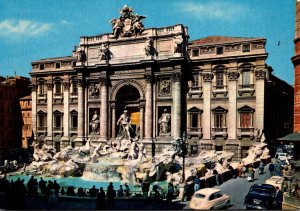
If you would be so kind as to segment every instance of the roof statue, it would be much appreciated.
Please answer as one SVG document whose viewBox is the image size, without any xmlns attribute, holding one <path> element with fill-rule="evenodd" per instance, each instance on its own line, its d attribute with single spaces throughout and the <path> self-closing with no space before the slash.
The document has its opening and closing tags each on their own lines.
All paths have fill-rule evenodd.
<svg viewBox="0 0 300 211">
<path fill-rule="evenodd" d="M 113 34 L 113 38 L 118 39 L 119 37 L 120 36 L 125 37 L 129 37 L 133 35 L 137 36 L 142 34 L 145 28 L 141 20 L 147 17 L 142 15 L 137 14 L 133 14 L 134 10 L 126 5 L 125 4 L 123 8 L 119 10 L 120 15 L 119 18 L 115 18 L 111 19 L 110 23 L 112 24 Z"/>
</svg>

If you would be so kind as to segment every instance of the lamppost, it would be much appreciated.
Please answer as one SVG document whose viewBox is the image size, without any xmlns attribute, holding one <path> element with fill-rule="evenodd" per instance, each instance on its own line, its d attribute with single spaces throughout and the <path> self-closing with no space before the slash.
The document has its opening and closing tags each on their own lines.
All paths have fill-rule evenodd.
<svg viewBox="0 0 300 211">
<path fill-rule="evenodd" d="M 183 159 L 183 163 L 182 167 L 183 169 L 182 180 L 184 183 L 185 179 L 185 158 L 187 154 L 187 145 L 185 132 L 183 132 L 183 133 L 180 145 L 181 145 L 181 151 L 182 149 L 181 155 Z"/>
</svg>

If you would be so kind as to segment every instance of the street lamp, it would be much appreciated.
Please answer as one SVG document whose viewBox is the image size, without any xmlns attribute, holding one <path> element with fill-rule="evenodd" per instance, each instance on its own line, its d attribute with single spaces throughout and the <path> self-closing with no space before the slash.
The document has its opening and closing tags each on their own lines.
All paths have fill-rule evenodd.
<svg viewBox="0 0 300 211">
<path fill-rule="evenodd" d="M 185 179 L 185 157 L 187 154 L 187 145 L 185 132 L 183 132 L 181 143 L 180 142 L 181 146 L 182 153 L 183 163 L 182 167 L 183 169 L 182 180 L 184 183 Z"/>
</svg>

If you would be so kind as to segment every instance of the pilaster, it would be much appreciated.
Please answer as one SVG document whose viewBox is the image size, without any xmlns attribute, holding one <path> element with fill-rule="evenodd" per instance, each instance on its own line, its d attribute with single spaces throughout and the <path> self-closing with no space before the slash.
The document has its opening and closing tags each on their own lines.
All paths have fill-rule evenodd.
<svg viewBox="0 0 300 211">
<path fill-rule="evenodd" d="M 64 81 L 63 84 L 63 97 L 64 103 L 63 108 L 64 112 L 63 119 L 63 134 L 62 141 L 68 142 L 69 140 L 69 117 L 70 113 L 69 108 L 69 91 L 70 85 L 69 81 Z"/>
<path fill-rule="evenodd" d="M 202 73 L 203 81 L 203 139 L 206 140 L 211 140 L 211 100 L 212 84 L 213 74 L 209 72 L 205 72 L 207 73 Z"/>
<path fill-rule="evenodd" d="M 256 123 L 255 127 L 261 131 L 264 129 L 264 100 L 265 90 L 265 86 L 266 70 L 264 69 L 260 69 L 255 71 L 256 83 L 256 111 L 255 109 L 256 117 Z"/>
<path fill-rule="evenodd" d="M 53 141 L 53 85 L 52 81 L 48 81 L 46 84 L 47 88 L 47 135 L 46 140 L 47 144 Z"/>
<path fill-rule="evenodd" d="M 237 81 L 239 77 L 239 73 L 236 71 L 231 71 L 227 73 L 229 81 L 228 84 L 228 101 L 229 105 L 228 110 L 228 118 L 227 122 L 228 134 L 228 139 L 231 140 L 236 140 L 237 138 Z"/>
</svg>

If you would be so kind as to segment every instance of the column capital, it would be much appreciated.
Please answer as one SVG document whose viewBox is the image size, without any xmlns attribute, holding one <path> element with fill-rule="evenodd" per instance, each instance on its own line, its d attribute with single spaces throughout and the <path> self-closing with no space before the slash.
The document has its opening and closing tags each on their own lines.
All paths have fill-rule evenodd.
<svg viewBox="0 0 300 211">
<path fill-rule="evenodd" d="M 228 75 L 229 80 L 234 81 L 235 81 L 239 78 L 240 74 L 238 71 L 230 71 L 227 73 L 227 77 Z"/>
<path fill-rule="evenodd" d="M 177 71 L 173 73 L 172 77 L 172 81 L 175 82 L 181 82 L 183 75 L 184 74 L 180 71 Z"/>
<path fill-rule="evenodd" d="M 213 74 L 209 72 L 210 73 L 202 73 L 203 80 L 206 82 L 211 82 L 214 76 Z"/>
<path fill-rule="evenodd" d="M 85 85 L 84 81 L 82 80 L 84 79 L 78 79 L 77 82 L 78 87 L 84 87 Z"/>
<path fill-rule="evenodd" d="M 99 77 L 99 82 L 101 86 L 107 86 L 109 83 L 109 79 L 107 77 L 103 76 L 104 77 Z"/>
<path fill-rule="evenodd" d="M 47 89 L 53 89 L 53 83 L 52 82 L 48 82 L 46 83 Z"/>
<path fill-rule="evenodd" d="M 69 90 L 70 84 L 70 82 L 66 81 L 64 81 L 63 84 L 64 90 L 67 90 L 65 91 Z"/>
<path fill-rule="evenodd" d="M 255 70 L 256 81 L 257 80 L 265 79 L 266 77 L 266 70 L 262 69 L 258 70 Z"/>
<path fill-rule="evenodd" d="M 32 83 L 31 82 L 30 87 L 31 91 L 37 91 L 37 85 Z"/>
<path fill-rule="evenodd" d="M 154 83 L 154 79 L 152 74 L 150 73 L 146 73 L 144 76 L 144 77 L 147 82 L 148 83 L 152 83 L 150 84 Z"/>
</svg>

